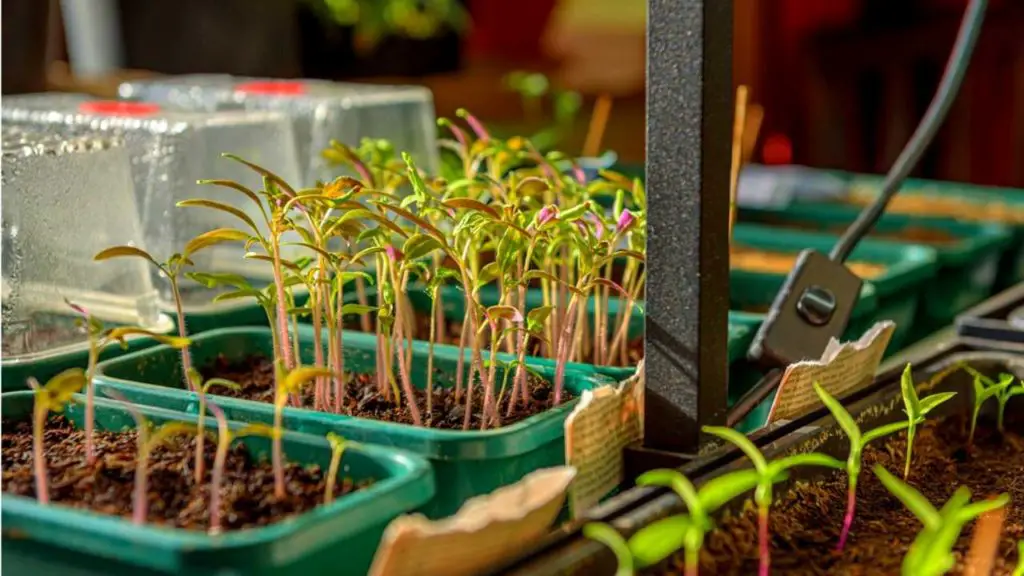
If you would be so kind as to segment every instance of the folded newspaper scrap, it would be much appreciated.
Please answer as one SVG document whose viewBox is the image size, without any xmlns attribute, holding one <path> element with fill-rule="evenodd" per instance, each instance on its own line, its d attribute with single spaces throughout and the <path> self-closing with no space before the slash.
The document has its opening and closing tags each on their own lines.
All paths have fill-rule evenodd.
<svg viewBox="0 0 1024 576">
<path fill-rule="evenodd" d="M 768 423 L 795 419 L 820 406 L 820 400 L 813 388 L 813 383 L 818 382 L 834 396 L 839 398 L 870 383 L 875 376 L 895 327 L 893 321 L 883 321 L 876 324 L 857 341 L 842 344 L 834 339 L 828 345 L 820 360 L 796 362 L 787 367 L 777 391 L 768 419 Z"/>
</svg>

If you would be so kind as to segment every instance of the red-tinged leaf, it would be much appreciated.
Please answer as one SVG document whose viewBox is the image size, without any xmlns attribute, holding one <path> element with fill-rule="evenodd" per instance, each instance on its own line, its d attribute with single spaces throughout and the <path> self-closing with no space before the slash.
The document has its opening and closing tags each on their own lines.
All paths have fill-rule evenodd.
<svg viewBox="0 0 1024 576">
<path fill-rule="evenodd" d="M 441 203 L 446 207 L 456 209 L 463 209 L 476 211 L 485 213 L 496 220 L 500 220 L 500 214 L 496 210 L 484 203 L 474 199 L 468 198 L 451 198 Z"/>
<path fill-rule="evenodd" d="M 243 159 L 237 155 L 231 154 L 223 154 L 223 157 L 237 161 L 247 166 L 264 177 L 269 179 L 286 192 L 289 197 L 294 197 L 296 194 L 295 189 L 279 176 L 265 168 L 256 164 Z"/>
<path fill-rule="evenodd" d="M 417 233 L 409 237 L 403 246 L 402 251 L 407 259 L 417 260 L 435 251 L 443 248 L 436 238 L 422 234 Z"/>
<path fill-rule="evenodd" d="M 496 322 L 499 320 L 505 320 L 517 323 L 521 323 L 524 319 L 518 309 L 512 306 L 504 305 L 495 305 L 487 308 L 486 312 L 488 317 L 492 322 Z"/>
<path fill-rule="evenodd" d="M 223 179 L 210 179 L 208 180 L 199 180 L 198 183 L 202 185 L 214 185 L 233 189 L 245 195 L 255 203 L 260 209 L 262 213 L 266 216 L 261 199 L 249 188 L 234 181 Z"/>
<path fill-rule="evenodd" d="M 371 219 L 396 234 L 403 238 L 408 238 L 408 233 L 396 224 L 382 215 L 368 212 L 366 218 Z"/>
<path fill-rule="evenodd" d="M 424 219 L 398 206 L 378 201 L 373 201 L 374 204 L 385 210 L 391 211 L 401 217 L 412 222 L 432 235 L 442 243 L 446 241 L 443 233 Z M 408 235 L 403 234 L 403 238 Z"/>
<path fill-rule="evenodd" d="M 137 247 L 124 245 L 107 248 L 98 253 L 94 257 L 94 261 L 101 261 L 119 257 L 134 257 L 143 258 L 159 268 L 163 266 L 155 260 L 148 252 Z"/>
<path fill-rule="evenodd" d="M 631 296 L 622 286 L 615 282 L 604 278 L 597 278 L 592 280 L 591 284 L 595 284 L 608 287 L 612 289 L 618 293 L 622 296 L 627 299 L 631 298 Z"/>
<path fill-rule="evenodd" d="M 240 209 L 234 206 L 224 203 L 216 201 L 204 199 L 189 199 L 177 203 L 176 206 L 181 207 L 203 207 L 231 214 L 245 223 L 257 234 L 259 234 L 259 230 L 255 223 L 250 216 Z"/>
<path fill-rule="evenodd" d="M 212 246 L 226 242 L 247 242 L 253 237 L 249 234 L 235 229 L 225 228 L 221 228 L 206 232 L 195 237 L 186 244 L 184 251 L 186 257 L 199 251 Z"/>
<path fill-rule="evenodd" d="M 242 256 L 247 259 L 252 259 L 267 262 L 273 265 L 275 260 L 269 255 L 249 252 Z M 302 269 L 296 264 L 290 261 L 281 258 L 281 265 L 285 268 L 298 272 Z"/>
</svg>

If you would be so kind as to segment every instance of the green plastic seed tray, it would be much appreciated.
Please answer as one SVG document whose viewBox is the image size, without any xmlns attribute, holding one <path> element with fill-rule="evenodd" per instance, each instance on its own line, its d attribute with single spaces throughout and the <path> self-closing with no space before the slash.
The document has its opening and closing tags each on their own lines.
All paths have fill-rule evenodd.
<svg viewBox="0 0 1024 576">
<path fill-rule="evenodd" d="M 921 219 L 952 218 L 962 221 L 1001 223 L 1013 228 L 1013 239 L 1010 249 L 1003 255 L 994 288 L 995 293 L 1024 280 L 1024 190 L 971 185 L 962 183 L 913 179 L 907 179 L 896 197 L 924 197 L 930 200 L 925 203 L 920 203 L 905 209 L 898 204 L 887 209 L 889 213 L 905 212 Z M 851 190 L 866 196 L 879 193 L 882 177 L 873 175 L 848 175 Z M 949 209 L 951 201 L 965 205 L 963 210 L 954 205 Z"/>
<path fill-rule="evenodd" d="M 283 411 L 286 429 L 320 435 L 332 431 L 352 440 L 399 448 L 426 457 L 433 467 L 438 488 L 436 496 L 424 511 L 429 517 L 438 518 L 453 514 L 465 500 L 517 481 L 533 470 L 564 464 L 564 421 L 576 403 L 574 399 L 556 408 L 500 429 L 465 431 L 431 429 L 289 407 Z M 114 388 L 134 402 L 193 413 L 199 411 L 196 395 L 183 390 L 178 352 L 163 345 L 150 350 L 121 357 L 99 365 L 97 381 L 99 388 Z M 195 366 L 208 365 L 220 354 L 229 360 L 240 360 L 258 352 L 267 356 L 271 351 L 271 331 L 267 328 L 235 328 L 210 331 L 196 336 L 192 348 Z M 370 372 L 375 368 L 376 346 L 374 334 L 344 332 L 346 372 Z M 273 414 L 272 406 L 264 403 L 220 397 L 217 403 L 232 420 L 271 423 Z M 456 347 L 437 345 L 435 351 L 436 385 L 447 386 L 454 382 L 458 353 Z M 613 382 L 605 376 L 567 372 L 565 385 L 577 397 L 583 390 Z M 414 341 L 411 379 L 418 388 L 425 384 L 427 343 Z M 312 327 L 300 326 L 301 357 L 306 364 L 313 360 Z M 553 379 L 554 369 L 539 366 L 534 370 L 545 378 Z"/>
<path fill-rule="evenodd" d="M 51 504 L 45 506 L 30 498 L 5 494 L 1 502 L 3 543 L 2 570 L 8 574 L 133 576 L 147 573 L 203 575 L 248 574 L 312 574 L 365 575 L 386 526 L 394 517 L 416 510 L 431 499 L 435 489 L 428 463 L 417 456 L 389 448 L 354 443 L 347 445 L 339 471 L 357 481 L 374 479 L 373 485 L 291 519 L 267 526 L 211 536 L 201 532 L 134 524 L 127 519 Z M 332 453 L 326 439 L 288 432 L 283 438 L 284 453 L 289 460 L 327 468 Z M 127 408 L 111 400 L 96 399 L 96 424 L 102 430 L 134 429 L 135 423 Z M 34 401 L 32 392 L 15 392 L 2 395 L 3 418 L 30 418 Z M 196 422 L 195 416 L 140 405 L 139 411 L 155 424 L 171 421 Z M 247 437 L 242 440 L 256 457 L 269 458 L 270 444 L 265 438 Z M 84 423 L 84 396 L 79 395 L 65 413 L 77 427 Z M 235 430 L 243 424 L 230 423 Z"/>
<path fill-rule="evenodd" d="M 920 244 L 935 248 L 937 257 L 937 281 L 929 283 L 921 299 L 910 340 L 915 341 L 950 324 L 957 314 L 984 300 L 992 294 L 1000 261 L 1012 245 L 1013 231 L 1006 225 L 994 223 L 961 222 L 950 219 L 922 219 L 902 214 L 883 215 L 875 226 L 873 236 L 894 240 L 908 244 Z M 830 204 L 798 204 L 782 210 L 741 209 L 739 220 L 774 226 L 795 227 L 839 234 L 860 215 L 856 207 Z"/>
</svg>

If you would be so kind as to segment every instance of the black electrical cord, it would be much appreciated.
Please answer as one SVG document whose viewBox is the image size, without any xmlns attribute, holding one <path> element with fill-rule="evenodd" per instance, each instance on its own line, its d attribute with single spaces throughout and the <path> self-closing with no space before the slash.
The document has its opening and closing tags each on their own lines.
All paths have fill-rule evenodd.
<svg viewBox="0 0 1024 576">
<path fill-rule="evenodd" d="M 869 206 L 863 210 L 854 223 L 849 226 L 830 253 L 830 260 L 844 262 L 860 241 L 873 227 L 910 172 L 914 169 L 941 126 L 959 91 L 979 35 L 988 0 L 971 0 L 963 16 L 956 40 L 935 95 L 917 128 L 886 176 L 879 197 Z M 770 371 L 732 406 L 726 416 L 726 424 L 732 428 L 740 422 L 781 383 L 783 371 L 780 367 Z"/>
<path fill-rule="evenodd" d="M 870 231 L 906 178 L 917 164 L 942 124 L 959 91 L 979 35 L 988 0 L 971 0 L 964 14 L 957 38 L 935 95 L 917 128 L 885 178 L 879 197 L 859 215 L 857 219 L 844 233 L 831 252 L 830 257 L 833 261 L 844 262 L 862 238 Z"/>
</svg>

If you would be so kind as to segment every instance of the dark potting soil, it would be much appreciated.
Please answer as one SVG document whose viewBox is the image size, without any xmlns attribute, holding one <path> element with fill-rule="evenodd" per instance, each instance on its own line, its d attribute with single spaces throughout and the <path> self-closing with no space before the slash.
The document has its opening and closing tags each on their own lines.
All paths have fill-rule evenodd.
<svg viewBox="0 0 1024 576">
<path fill-rule="evenodd" d="M 113 432 L 97 431 L 94 438 L 98 457 L 95 466 L 86 465 L 83 434 L 62 416 L 52 416 L 47 424 L 44 440 L 51 503 L 129 518 L 132 514 L 137 447 L 136 431 Z M 236 444 L 229 450 L 221 487 L 222 529 L 228 531 L 269 525 L 313 509 L 323 502 L 326 481 L 319 467 L 285 463 L 286 496 L 281 499 L 275 498 L 273 468 L 268 462 L 255 460 L 244 445 Z M 191 530 L 208 530 L 210 478 L 217 442 L 209 439 L 204 444 L 206 471 L 204 480 L 197 485 L 194 481 L 195 438 L 179 436 L 156 448 L 149 458 L 147 523 Z M 30 422 L 5 420 L 2 424 L 2 492 L 37 498 L 33 471 L 32 432 Z M 364 487 L 354 485 L 350 479 L 338 478 L 334 494 L 338 497 Z"/>
<path fill-rule="evenodd" d="M 271 403 L 274 397 L 274 379 L 272 363 L 266 356 L 253 355 L 240 362 L 231 362 L 219 356 L 213 364 L 199 369 L 205 379 L 222 378 L 238 383 L 241 389 L 214 388 L 210 391 L 219 395 Z M 342 407 L 342 413 L 375 420 L 408 424 L 413 424 L 411 412 L 404 402 L 398 403 L 381 395 L 377 388 L 375 375 L 347 373 L 346 399 Z M 456 399 L 454 388 L 435 386 L 433 390 L 432 413 L 426 415 L 426 396 L 423 390 L 415 390 L 416 402 L 421 412 L 423 424 L 433 428 L 450 429 L 462 429 L 465 418 L 465 394 Z M 501 405 L 501 425 L 508 425 L 553 408 L 553 389 L 550 383 L 528 373 L 530 395 L 528 404 L 516 403 L 511 414 L 507 412 L 512 377 L 510 376 L 506 396 Z M 478 386 L 473 393 L 470 429 L 480 429 L 484 396 Z M 303 407 L 314 408 L 314 387 L 310 384 L 304 390 Z M 563 403 L 574 396 L 567 390 L 563 390 Z M 438 369 L 435 373 L 435 383 L 443 377 Z"/>
<path fill-rule="evenodd" d="M 802 483 L 792 490 L 779 490 L 770 512 L 771 568 L 772 575 L 897 575 L 908 548 L 922 526 L 915 516 L 884 488 L 871 470 L 878 463 L 901 478 L 906 448 L 905 433 L 867 447 L 863 454 L 863 470 L 858 481 L 856 512 L 851 532 L 844 551 L 835 552 L 846 508 L 847 478 L 845 471 L 813 483 Z M 1010 495 L 994 575 L 1009 576 L 1017 561 L 1016 544 L 1024 534 L 1024 417 L 1019 416 L 1007 426 L 1006 436 L 979 425 L 973 450 L 966 450 L 966 418 L 956 417 L 927 423 L 915 440 L 909 483 L 922 493 L 936 508 L 940 508 L 959 486 L 970 487 L 973 502 L 1006 493 Z M 742 511 L 724 517 L 706 540 L 701 555 L 700 574 L 745 575 L 758 573 L 757 513 L 749 503 Z M 959 564 L 950 574 L 962 574 L 962 560 L 970 545 L 973 522 L 965 527 L 955 548 Z M 673 569 L 650 571 L 651 574 L 683 574 L 683 556 L 672 558 Z"/>
</svg>

